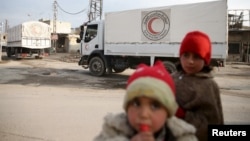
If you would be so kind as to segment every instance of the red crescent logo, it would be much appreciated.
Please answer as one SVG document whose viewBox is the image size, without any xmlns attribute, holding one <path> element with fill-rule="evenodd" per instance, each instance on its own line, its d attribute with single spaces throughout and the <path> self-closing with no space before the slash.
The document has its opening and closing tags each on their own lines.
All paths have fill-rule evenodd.
<svg viewBox="0 0 250 141">
<path fill-rule="evenodd" d="M 167 10 L 165 14 L 163 11 L 159 11 L 155 10 L 157 11 L 146 12 L 146 11 L 142 13 L 143 17 L 141 24 L 142 24 L 141 28 L 142 32 L 146 38 L 145 40 L 150 39 L 148 40 L 156 41 L 164 38 L 165 39 L 164 40 L 168 38 L 165 38 L 168 33 L 170 27 L 170 23 L 167 13 L 168 15 L 168 11 Z M 144 40 L 144 38 L 142 39 Z"/>
<path fill-rule="evenodd" d="M 154 29 L 152 27 L 153 22 L 157 19 L 159 19 L 155 17 L 151 19 L 150 19 L 147 25 L 149 32 L 153 34 L 158 34 L 159 32 L 154 31 Z"/>
<path fill-rule="evenodd" d="M 87 43 L 85 46 L 85 50 L 88 50 L 89 49 L 89 45 Z"/>
</svg>

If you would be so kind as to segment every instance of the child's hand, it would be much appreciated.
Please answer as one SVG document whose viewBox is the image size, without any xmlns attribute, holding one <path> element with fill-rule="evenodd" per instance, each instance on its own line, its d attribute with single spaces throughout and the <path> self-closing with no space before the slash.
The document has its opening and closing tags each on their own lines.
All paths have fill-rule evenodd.
<svg viewBox="0 0 250 141">
<path fill-rule="evenodd" d="M 134 136 L 131 140 L 132 141 L 155 141 L 153 134 L 150 132 L 140 132 Z"/>
</svg>

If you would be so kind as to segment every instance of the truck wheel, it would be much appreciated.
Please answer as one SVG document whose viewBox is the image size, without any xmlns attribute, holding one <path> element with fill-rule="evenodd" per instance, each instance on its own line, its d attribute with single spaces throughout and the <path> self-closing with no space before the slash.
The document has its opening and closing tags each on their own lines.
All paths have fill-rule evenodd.
<svg viewBox="0 0 250 141">
<path fill-rule="evenodd" d="M 106 68 L 103 61 L 100 57 L 95 57 L 91 58 L 89 65 L 89 69 L 92 75 L 97 76 L 103 76 L 105 74 L 106 70 Z"/>
<path fill-rule="evenodd" d="M 173 72 L 177 71 L 175 64 L 171 62 L 167 61 L 163 61 L 163 63 L 166 69 L 169 73 L 173 73 Z"/>
</svg>

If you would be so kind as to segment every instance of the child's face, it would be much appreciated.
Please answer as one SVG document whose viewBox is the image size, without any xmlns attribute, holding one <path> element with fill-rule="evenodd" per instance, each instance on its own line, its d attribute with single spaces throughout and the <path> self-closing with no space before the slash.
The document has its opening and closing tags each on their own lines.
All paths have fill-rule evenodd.
<svg viewBox="0 0 250 141">
<path fill-rule="evenodd" d="M 140 126 L 141 124 L 148 125 L 149 129 L 150 132 L 154 133 L 158 131 L 162 128 L 165 123 L 168 116 L 166 109 L 164 108 L 162 104 L 155 100 L 150 98 L 144 97 L 138 97 L 140 98 L 136 98 L 129 103 L 127 111 L 128 117 L 129 122 L 131 126 L 139 132 L 140 130 Z"/>
<path fill-rule="evenodd" d="M 183 53 L 180 57 L 181 64 L 184 71 L 188 74 L 193 74 L 198 72 L 201 71 L 205 64 L 205 61 L 198 55 L 194 53 L 190 52 L 185 52 L 187 53 Z"/>
</svg>

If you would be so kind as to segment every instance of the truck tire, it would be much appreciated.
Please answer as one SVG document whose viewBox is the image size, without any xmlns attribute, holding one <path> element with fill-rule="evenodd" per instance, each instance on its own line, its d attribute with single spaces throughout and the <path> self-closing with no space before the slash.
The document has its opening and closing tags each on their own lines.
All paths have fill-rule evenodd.
<svg viewBox="0 0 250 141">
<path fill-rule="evenodd" d="M 169 73 L 173 73 L 173 72 L 177 71 L 175 64 L 169 61 L 163 61 L 163 63 L 166 69 Z"/>
<path fill-rule="evenodd" d="M 89 65 L 89 69 L 92 75 L 97 76 L 103 76 L 106 72 L 106 68 L 104 62 L 100 57 L 96 56 L 96 57 L 91 58 Z"/>
</svg>

